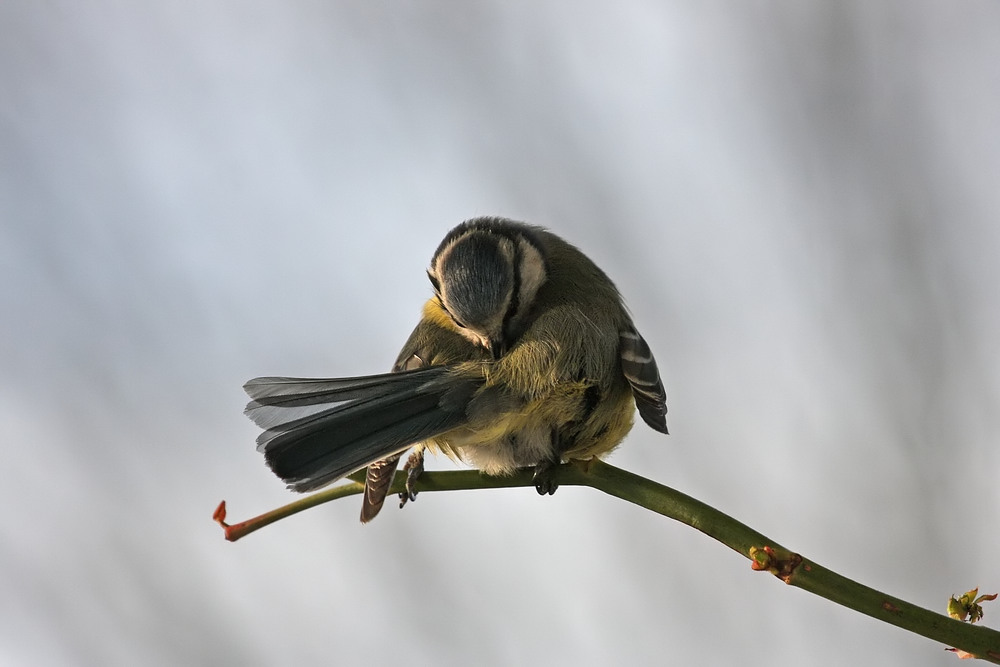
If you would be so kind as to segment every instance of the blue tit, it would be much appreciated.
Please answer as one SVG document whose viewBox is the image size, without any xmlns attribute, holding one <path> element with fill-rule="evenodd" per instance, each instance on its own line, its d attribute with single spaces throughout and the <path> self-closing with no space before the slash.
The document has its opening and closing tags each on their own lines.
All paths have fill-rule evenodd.
<svg viewBox="0 0 1000 667">
<path fill-rule="evenodd" d="M 245 412 L 263 430 L 257 444 L 271 470 L 296 491 L 305 492 L 327 485 L 358 469 L 368 466 L 361 521 L 369 521 L 379 512 L 403 452 L 417 446 L 407 465 L 409 473 L 404 503 L 422 466 L 425 447 L 473 465 L 487 475 L 506 475 L 522 468 L 534 468 L 536 489 L 542 494 L 555 492 L 551 469 L 561 462 L 604 456 L 616 447 L 631 429 L 635 410 L 652 429 L 667 434 L 665 393 L 651 349 L 636 329 L 616 287 L 600 268 L 574 246 L 543 228 L 501 218 L 485 217 L 466 221 L 449 232 L 437 248 L 427 272 L 434 292 L 390 373 L 352 378 L 316 379 L 265 377 L 250 380 L 244 387 L 251 399 Z"/>
</svg>

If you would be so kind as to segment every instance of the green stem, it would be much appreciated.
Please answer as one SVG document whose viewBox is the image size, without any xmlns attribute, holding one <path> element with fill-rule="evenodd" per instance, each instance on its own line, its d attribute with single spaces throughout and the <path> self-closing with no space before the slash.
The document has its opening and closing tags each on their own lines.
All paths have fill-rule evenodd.
<svg viewBox="0 0 1000 667">
<path fill-rule="evenodd" d="M 769 571 L 787 583 L 880 620 L 967 652 L 987 661 L 1000 664 L 1000 632 L 954 619 L 916 606 L 853 581 L 800 556 L 729 516 L 683 493 L 599 461 L 561 465 L 554 473 L 559 484 L 589 486 L 693 527 L 748 558 L 753 569 Z M 234 541 L 275 521 L 323 503 L 363 492 L 364 470 L 350 476 L 347 483 L 318 492 L 239 524 L 226 525 L 224 502 L 217 511 L 216 519 L 225 529 L 226 540 Z M 418 480 L 417 491 L 523 487 L 533 485 L 531 471 L 522 471 L 508 477 L 487 477 L 474 470 L 425 473 Z M 405 475 L 397 474 L 389 493 L 398 493 L 404 489 Z"/>
<path fill-rule="evenodd" d="M 733 518 L 693 498 L 652 481 L 596 460 L 584 470 L 562 483 L 587 485 L 646 508 L 693 527 L 749 558 L 757 569 L 767 569 L 787 583 L 854 610 L 928 638 L 965 651 L 990 662 L 1000 664 L 1000 632 L 984 627 L 962 622 L 917 606 L 858 583 L 788 550 Z M 767 554 L 765 546 L 773 553 Z"/>
</svg>

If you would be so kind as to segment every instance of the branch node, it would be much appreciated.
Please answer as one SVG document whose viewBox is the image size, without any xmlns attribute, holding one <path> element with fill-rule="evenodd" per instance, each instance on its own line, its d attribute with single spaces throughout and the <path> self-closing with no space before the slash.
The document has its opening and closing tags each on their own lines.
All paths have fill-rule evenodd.
<svg viewBox="0 0 1000 667">
<path fill-rule="evenodd" d="M 881 605 L 882 609 L 890 613 L 897 614 L 901 612 L 900 608 L 888 600 L 884 600 Z"/>
<path fill-rule="evenodd" d="M 796 570 L 803 560 L 800 555 L 782 548 L 777 549 L 768 545 L 761 547 L 750 547 L 749 556 L 751 560 L 751 568 L 756 571 L 768 571 L 789 585 Z"/>
</svg>

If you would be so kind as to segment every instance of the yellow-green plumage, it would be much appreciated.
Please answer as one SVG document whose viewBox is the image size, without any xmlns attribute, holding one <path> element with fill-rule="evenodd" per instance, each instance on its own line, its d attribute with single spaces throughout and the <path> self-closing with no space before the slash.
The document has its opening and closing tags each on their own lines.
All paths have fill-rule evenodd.
<svg viewBox="0 0 1000 667">
<path fill-rule="evenodd" d="M 498 218 L 480 218 L 458 225 L 440 244 L 427 273 L 435 290 L 389 375 L 332 379 L 258 378 L 245 385 L 252 399 L 246 412 L 266 430 L 257 441 L 272 469 L 296 490 L 305 491 L 325 485 L 364 465 L 369 465 L 362 515 L 364 522 L 378 514 L 402 452 L 416 445 L 417 458 L 410 457 L 411 475 L 420 471 L 424 446 L 470 463 L 490 475 L 508 474 L 523 467 L 535 467 L 538 492 L 550 493 L 556 489 L 546 473 L 558 462 L 603 456 L 616 447 L 632 427 L 635 407 L 649 426 L 666 434 L 664 391 L 652 354 L 633 324 L 613 283 L 587 256 L 559 237 L 537 227 Z"/>
<path fill-rule="evenodd" d="M 477 361 L 458 364 L 455 373 L 483 375 L 485 382 L 470 405 L 470 423 L 425 442 L 432 449 L 472 464 L 487 474 L 509 474 L 522 467 L 535 465 L 547 449 L 551 431 L 569 429 L 574 437 L 560 453 L 562 460 L 586 459 L 608 453 L 620 443 L 633 425 L 634 405 L 630 388 L 622 372 L 619 357 L 619 330 L 632 325 L 617 290 L 604 273 L 578 250 L 549 232 L 537 231 L 548 261 L 547 279 L 535 296 L 529 326 L 510 350 L 498 361 L 489 360 L 486 350 L 464 338 L 435 295 L 424 306 L 422 320 L 399 356 L 401 363 L 415 354 L 433 364 L 452 364 L 472 356 Z M 519 460 L 506 437 L 520 432 L 547 441 L 541 446 L 526 446 L 526 458 Z M 600 393 L 587 415 L 588 391 Z"/>
</svg>

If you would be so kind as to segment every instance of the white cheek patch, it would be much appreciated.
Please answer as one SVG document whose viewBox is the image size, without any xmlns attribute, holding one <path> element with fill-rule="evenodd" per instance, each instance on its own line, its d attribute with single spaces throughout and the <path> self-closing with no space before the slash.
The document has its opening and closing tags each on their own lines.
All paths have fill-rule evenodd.
<svg viewBox="0 0 1000 667">
<path fill-rule="evenodd" d="M 435 266 L 431 266 L 427 271 L 427 276 L 432 285 L 433 290 L 436 295 L 440 296 L 440 279 Z"/>
<path fill-rule="evenodd" d="M 486 348 L 487 346 L 484 342 L 481 335 L 469 328 L 458 328 L 457 330 L 459 334 L 475 345 L 481 347 Z"/>
<path fill-rule="evenodd" d="M 518 296 L 521 311 L 530 307 L 538 291 L 547 279 L 547 271 L 545 259 L 537 247 L 521 237 L 518 241 L 518 248 L 520 252 L 521 260 L 519 268 L 520 274 L 520 288 Z"/>
</svg>

